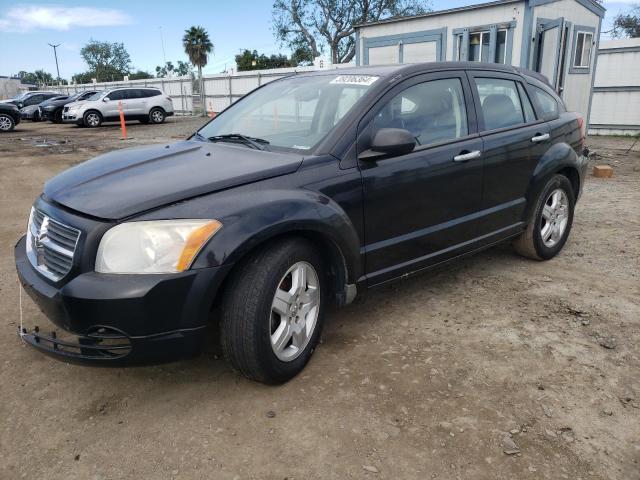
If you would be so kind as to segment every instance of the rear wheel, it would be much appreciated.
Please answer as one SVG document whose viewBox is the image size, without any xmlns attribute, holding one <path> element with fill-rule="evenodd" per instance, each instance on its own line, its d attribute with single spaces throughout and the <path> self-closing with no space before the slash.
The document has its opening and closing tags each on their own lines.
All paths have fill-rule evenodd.
<svg viewBox="0 0 640 480">
<path fill-rule="evenodd" d="M 96 111 L 89 111 L 84 114 L 83 119 L 83 125 L 91 128 L 95 128 L 100 126 L 102 122 L 102 117 L 100 113 Z"/>
<path fill-rule="evenodd" d="M 575 203 L 575 198 L 570 181 L 565 176 L 557 174 L 553 176 L 542 189 L 531 212 L 527 227 L 523 234 L 513 242 L 515 250 L 520 254 L 526 257 L 539 260 L 551 259 L 561 251 L 567 241 L 572 225 Z"/>
<path fill-rule="evenodd" d="M 57 124 L 62 123 L 63 119 L 62 118 L 62 109 L 59 109 L 54 112 L 53 118 L 52 122 Z"/>
<path fill-rule="evenodd" d="M 300 372 L 309 360 L 315 348 L 322 329 L 326 283 L 321 258 L 310 243 L 302 239 L 289 239 L 275 244 L 249 257 L 234 272 L 226 289 L 222 309 L 221 335 L 223 352 L 234 369 L 248 378 L 266 383 L 275 384 L 286 382 Z"/>
<path fill-rule="evenodd" d="M 154 108 L 150 111 L 149 115 L 149 119 L 152 123 L 156 124 L 160 124 L 164 122 L 165 121 L 166 115 L 164 111 L 160 108 Z"/>
<path fill-rule="evenodd" d="M 0 132 L 8 132 L 13 130 L 15 126 L 15 122 L 13 118 L 11 116 L 4 114 L 0 114 Z"/>
</svg>

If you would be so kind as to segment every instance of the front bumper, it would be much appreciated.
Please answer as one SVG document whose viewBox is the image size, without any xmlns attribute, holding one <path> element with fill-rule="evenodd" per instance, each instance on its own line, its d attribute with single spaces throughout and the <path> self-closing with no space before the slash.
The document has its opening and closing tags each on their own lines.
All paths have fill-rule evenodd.
<svg viewBox="0 0 640 480">
<path fill-rule="evenodd" d="M 47 121 L 53 121 L 55 118 L 55 110 L 53 110 L 41 109 L 40 116 L 41 114 L 41 119 Z"/>
<path fill-rule="evenodd" d="M 211 305 L 219 286 L 231 266 L 215 267 L 193 270 L 177 274 L 157 275 L 119 275 L 88 272 L 76 276 L 61 286 L 46 280 L 33 268 L 26 255 L 24 236 L 15 247 L 15 258 L 18 275 L 23 288 L 55 326 L 52 333 L 42 333 L 46 327 L 24 328 L 18 332 L 24 342 L 44 353 L 69 362 L 108 366 L 121 366 L 160 363 L 193 356 L 200 352 Z M 69 341 L 66 337 L 76 337 Z"/>
<path fill-rule="evenodd" d="M 63 122 L 68 123 L 75 123 L 79 121 L 82 117 L 78 117 L 76 113 L 73 113 L 63 112 L 62 117 Z"/>
</svg>

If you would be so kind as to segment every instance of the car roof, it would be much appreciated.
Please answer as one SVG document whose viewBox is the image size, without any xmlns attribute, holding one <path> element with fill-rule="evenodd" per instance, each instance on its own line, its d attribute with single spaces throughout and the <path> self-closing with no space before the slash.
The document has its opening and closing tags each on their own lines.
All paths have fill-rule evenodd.
<svg viewBox="0 0 640 480">
<path fill-rule="evenodd" d="M 126 90 L 135 89 L 149 89 L 156 90 L 160 91 L 160 89 L 156 87 L 153 87 L 141 85 L 139 86 L 133 86 L 113 87 L 104 91 Z"/>
<path fill-rule="evenodd" d="M 399 75 L 404 76 L 417 73 L 427 73 L 448 70 L 459 70 L 494 71 L 509 73 L 513 73 L 528 76 L 548 84 L 547 78 L 536 72 L 521 68 L 503 64 L 479 62 L 448 62 L 431 62 L 407 64 L 382 65 L 351 67 L 335 69 L 329 69 L 303 73 L 299 75 L 370 75 L 393 78 Z"/>
</svg>

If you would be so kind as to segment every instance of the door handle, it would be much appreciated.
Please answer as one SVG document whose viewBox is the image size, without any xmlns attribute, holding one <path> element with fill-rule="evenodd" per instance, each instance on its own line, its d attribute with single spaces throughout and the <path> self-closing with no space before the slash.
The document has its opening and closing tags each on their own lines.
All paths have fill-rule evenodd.
<svg viewBox="0 0 640 480">
<path fill-rule="evenodd" d="M 549 140 L 550 138 L 550 134 L 548 133 L 544 133 L 546 134 L 538 134 L 532 138 L 531 137 L 531 142 L 536 143 L 537 143 Z"/>
<path fill-rule="evenodd" d="M 481 151 L 475 150 L 477 151 L 473 151 L 459 154 L 453 158 L 454 162 L 466 162 L 470 160 L 477 159 L 481 157 Z"/>
</svg>

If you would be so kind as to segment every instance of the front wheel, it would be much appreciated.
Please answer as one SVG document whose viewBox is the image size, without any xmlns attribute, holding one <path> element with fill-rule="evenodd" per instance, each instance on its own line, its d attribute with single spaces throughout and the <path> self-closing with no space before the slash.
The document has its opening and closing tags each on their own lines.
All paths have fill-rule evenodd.
<svg viewBox="0 0 640 480">
<path fill-rule="evenodd" d="M 83 125 L 92 128 L 96 128 L 100 126 L 102 122 L 102 118 L 101 114 L 95 111 L 89 111 L 84 114 L 83 119 Z"/>
<path fill-rule="evenodd" d="M 9 132 L 13 130 L 15 126 L 15 122 L 11 116 L 4 114 L 0 114 L 0 132 Z"/>
<path fill-rule="evenodd" d="M 513 243 L 515 250 L 520 254 L 526 257 L 538 260 L 547 260 L 552 258 L 560 252 L 566 243 L 572 226 L 575 204 L 575 198 L 572 186 L 567 177 L 558 174 L 553 176 L 542 189 L 531 212 L 526 230 Z"/>
<path fill-rule="evenodd" d="M 305 366 L 313 353 L 322 329 L 326 283 L 322 260 L 311 244 L 304 239 L 289 239 L 272 245 L 250 256 L 234 272 L 226 289 L 222 309 L 221 338 L 224 355 L 235 370 L 248 378 L 270 384 L 284 383 L 299 373 Z"/>
</svg>

